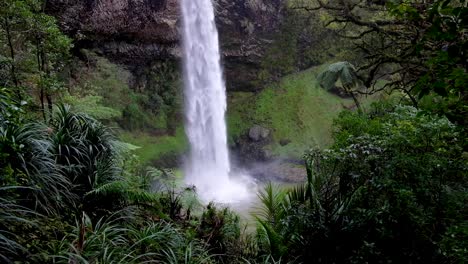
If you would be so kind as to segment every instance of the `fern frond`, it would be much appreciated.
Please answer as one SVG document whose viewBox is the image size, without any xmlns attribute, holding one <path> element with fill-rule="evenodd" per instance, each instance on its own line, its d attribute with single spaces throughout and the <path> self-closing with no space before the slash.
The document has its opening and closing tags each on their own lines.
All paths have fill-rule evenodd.
<svg viewBox="0 0 468 264">
<path fill-rule="evenodd" d="M 308 195 L 307 186 L 303 184 L 300 184 L 293 187 L 293 188 L 289 190 L 287 195 L 288 197 L 288 201 L 291 203 L 296 203 L 303 204 L 307 201 L 308 197 Z"/>
<path fill-rule="evenodd" d="M 86 194 L 85 196 L 103 196 L 116 195 L 122 197 L 127 203 L 132 204 L 150 204 L 159 202 L 159 197 L 157 194 L 148 192 L 143 190 L 131 188 L 130 183 L 123 181 L 114 181 L 109 183 L 101 185 L 100 187 L 94 189 Z"/>
<path fill-rule="evenodd" d="M 261 227 L 263 232 L 263 238 L 267 241 L 264 241 L 269 247 L 270 254 L 279 257 L 283 256 L 286 252 L 288 247 L 283 239 L 283 236 L 277 232 L 273 226 L 268 222 L 261 219 L 257 218 L 257 220 Z"/>
<path fill-rule="evenodd" d="M 273 183 L 268 183 L 265 187 L 263 191 L 259 192 L 258 196 L 262 206 L 258 208 L 257 215 L 263 219 L 268 221 L 271 223 L 277 223 L 281 218 L 284 213 L 284 204 L 287 192 L 278 188 L 280 187 L 272 184 Z"/>
</svg>

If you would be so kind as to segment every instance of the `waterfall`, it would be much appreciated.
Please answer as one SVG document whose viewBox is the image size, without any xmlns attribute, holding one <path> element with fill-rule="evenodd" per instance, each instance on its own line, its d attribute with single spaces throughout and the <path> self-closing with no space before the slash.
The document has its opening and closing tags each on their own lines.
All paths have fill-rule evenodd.
<svg viewBox="0 0 468 264">
<path fill-rule="evenodd" d="M 227 143 L 227 132 L 225 119 L 226 105 L 226 90 L 220 60 L 220 56 L 218 34 L 215 22 L 214 10 L 211 0 L 182 0 L 184 55 L 185 109 L 185 116 L 186 120 L 185 129 L 190 145 L 190 151 L 188 159 L 185 165 L 185 172 L 186 182 L 196 186 L 197 191 L 201 198 L 206 201 L 231 202 L 242 198 L 247 192 L 243 185 L 230 179 L 231 168 Z"/>
</svg>

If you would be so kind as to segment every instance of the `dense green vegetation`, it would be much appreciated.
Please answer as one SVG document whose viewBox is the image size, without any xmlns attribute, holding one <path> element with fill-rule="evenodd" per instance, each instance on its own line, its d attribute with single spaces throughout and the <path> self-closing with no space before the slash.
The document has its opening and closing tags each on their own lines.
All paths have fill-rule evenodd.
<svg viewBox="0 0 468 264">
<path fill-rule="evenodd" d="M 266 53 L 258 83 L 263 89 L 255 93 L 237 92 L 229 94 L 228 125 L 232 144 L 256 123 L 272 130 L 272 140 L 268 146 L 275 155 L 304 159 L 307 172 L 307 182 L 288 187 L 269 184 L 258 194 L 259 202 L 248 228 L 234 211 L 217 204 L 202 205 L 197 199 L 196 188 L 182 185 L 180 171 L 172 170 L 187 147 L 180 115 L 180 79 L 174 61 L 159 61 L 145 68 L 145 72 L 132 73 L 136 80 L 130 80 L 130 72 L 89 50 L 74 50 L 73 41 L 61 32 L 55 19 L 44 12 L 44 2 L 39 0 L 1 0 L 0 5 L 0 262 L 7 263 L 466 263 L 468 258 L 468 226 L 467 63 L 467 3 L 463 0 L 424 1 L 349 1 L 295 0 L 288 3 L 282 30 Z"/>
<path fill-rule="evenodd" d="M 306 154 L 308 173 L 307 183 L 286 191 L 276 190 L 270 185 L 261 197 L 265 209 L 259 221 L 267 241 L 264 249 L 278 259 L 317 263 L 462 263 L 466 260 L 467 212 L 466 204 L 468 199 L 466 175 L 468 167 L 460 139 L 460 130 L 444 117 L 433 116 L 409 106 L 388 105 L 376 105 L 366 114 L 344 112 L 336 122 L 335 142 L 331 148 L 325 151 L 316 149 Z"/>
</svg>

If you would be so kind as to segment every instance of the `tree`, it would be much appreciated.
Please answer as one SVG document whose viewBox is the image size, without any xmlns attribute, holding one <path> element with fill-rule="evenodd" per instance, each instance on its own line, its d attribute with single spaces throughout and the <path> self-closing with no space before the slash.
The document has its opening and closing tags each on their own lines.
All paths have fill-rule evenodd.
<svg viewBox="0 0 468 264">
<path fill-rule="evenodd" d="M 327 90 L 331 90 L 336 87 L 336 82 L 339 80 L 342 86 L 338 87 L 344 90 L 347 95 L 351 96 L 355 104 L 359 111 L 361 111 L 361 107 L 356 95 L 358 89 L 361 88 L 361 82 L 358 77 L 355 67 L 349 62 L 336 62 L 338 63 L 331 64 L 328 69 L 319 74 L 317 79 L 320 85 Z"/>
<path fill-rule="evenodd" d="M 16 91 L 16 96 L 21 100 L 23 90 L 20 87 L 22 83 L 20 75 L 23 70 L 21 58 L 27 47 L 24 42 L 25 33 L 28 27 L 26 21 L 27 17 L 31 17 L 32 15 L 26 2 L 22 1 L 5 0 L 0 3 L 0 29 L 3 37 L 0 42 L 3 47 L 1 54 L 4 60 L 3 66 L 4 66 L 10 75 L 2 81 L 2 86 L 13 86 Z"/>
<path fill-rule="evenodd" d="M 57 25 L 55 18 L 44 13 L 45 2 L 41 0 L 28 0 L 24 1 L 14 0 L 5 0 L 0 3 L 1 10 L 0 13 L 0 28 L 5 37 L 3 41 L 6 47 L 6 52 L 2 50 L 2 55 L 6 58 L 6 63 L 1 64 L 10 69 L 9 79 L 2 80 L 5 86 L 13 86 L 16 91 L 18 99 L 21 99 L 23 90 L 22 86 L 29 86 L 29 88 L 38 88 L 39 99 L 44 119 L 46 119 L 46 108 L 45 104 L 46 100 L 49 114 L 52 112 L 53 101 L 53 94 L 62 87 L 59 76 L 59 73 L 63 70 L 69 56 L 69 51 L 72 45 L 70 39 L 61 32 Z"/>
<path fill-rule="evenodd" d="M 454 121 L 462 125 L 466 124 L 468 112 L 464 106 L 468 99 L 466 88 L 468 77 L 467 42 L 468 8 L 465 0 L 397 1 L 341 0 L 304 0 L 296 1 L 295 8 L 306 10 L 310 12 L 325 11 L 329 18 L 325 25 L 333 28 L 336 35 L 347 41 L 352 48 L 357 51 L 357 55 L 353 63 L 359 67 L 355 70 L 370 94 L 386 89 L 402 91 L 417 107 L 423 97 L 438 95 L 440 99 L 431 104 L 436 105 L 435 110 L 446 114 Z M 384 79 L 388 82 L 382 87 L 376 85 L 378 81 Z"/>
<path fill-rule="evenodd" d="M 48 132 L 47 127 L 39 123 L 31 122 L 24 118 L 17 117 L 24 114 L 9 97 L 3 90 L 0 90 L 0 98 L 5 99 L 4 103 L 5 109 L 0 110 L 0 155 L 0 172 L 2 176 L 0 179 L 0 186 L 21 186 L 14 199 L 21 201 L 21 205 L 39 212 L 49 214 L 57 212 L 67 205 L 72 203 L 73 196 L 69 190 L 71 189 L 71 182 L 59 175 L 59 169 L 53 161 L 50 144 L 47 140 Z"/>
<path fill-rule="evenodd" d="M 45 106 L 44 102 L 46 99 L 50 115 L 51 114 L 53 105 L 52 96 L 57 90 L 60 90 L 62 85 L 57 75 L 64 67 L 69 57 L 69 51 L 71 47 L 71 40 L 61 32 L 56 23 L 56 19 L 44 13 L 44 9 L 45 5 L 40 1 L 35 0 L 31 2 L 31 8 L 35 14 L 31 17 L 30 24 L 33 33 L 30 40 L 35 47 L 35 51 L 37 63 L 37 68 L 39 76 L 38 86 L 40 91 L 41 108 L 45 119 Z"/>
</svg>

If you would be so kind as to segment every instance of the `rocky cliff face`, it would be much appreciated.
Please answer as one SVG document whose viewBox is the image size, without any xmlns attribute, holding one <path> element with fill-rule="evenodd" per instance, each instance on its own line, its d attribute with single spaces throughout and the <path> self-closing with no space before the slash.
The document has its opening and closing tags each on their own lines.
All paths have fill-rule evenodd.
<svg viewBox="0 0 468 264">
<path fill-rule="evenodd" d="M 65 32 L 74 38 L 77 46 L 93 49 L 112 60 L 125 66 L 132 71 L 136 71 L 144 65 L 148 65 L 159 60 L 177 60 L 181 58 L 180 37 L 181 14 L 180 16 L 179 0 L 48 0 L 47 10 L 57 17 L 61 26 Z M 217 16 L 217 22 L 220 33 L 221 48 L 224 54 L 224 62 L 229 89 L 246 90 L 252 90 L 256 88 L 251 83 L 256 77 L 260 60 L 278 27 L 282 19 L 282 9 L 284 0 L 214 0 Z"/>
</svg>

